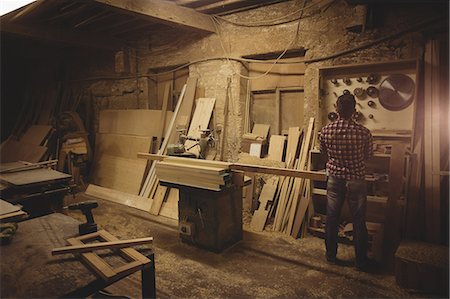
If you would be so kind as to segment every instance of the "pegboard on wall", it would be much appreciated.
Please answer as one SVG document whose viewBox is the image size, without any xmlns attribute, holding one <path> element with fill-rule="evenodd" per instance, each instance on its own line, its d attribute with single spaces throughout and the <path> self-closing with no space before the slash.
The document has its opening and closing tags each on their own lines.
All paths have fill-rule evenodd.
<svg viewBox="0 0 450 299">
<path fill-rule="evenodd" d="M 357 103 L 356 108 L 358 114 L 357 121 L 372 131 L 399 131 L 412 133 L 414 125 L 414 120 L 417 89 L 416 79 L 417 71 L 417 60 L 404 60 L 379 63 L 357 64 L 319 68 L 320 81 L 319 88 L 319 101 L 321 124 L 325 125 L 333 120 L 333 116 L 337 118 L 335 105 L 338 96 L 348 92 L 354 95 Z"/>
</svg>

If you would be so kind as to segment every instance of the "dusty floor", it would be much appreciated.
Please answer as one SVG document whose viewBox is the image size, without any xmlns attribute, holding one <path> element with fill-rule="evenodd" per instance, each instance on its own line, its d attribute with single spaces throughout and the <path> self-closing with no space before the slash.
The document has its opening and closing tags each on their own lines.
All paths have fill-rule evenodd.
<svg viewBox="0 0 450 299">
<path fill-rule="evenodd" d="M 268 232 L 254 233 L 244 227 L 243 241 L 219 254 L 209 252 L 181 242 L 177 230 L 177 222 L 160 216 L 156 217 L 142 211 L 107 201 L 98 200 L 99 206 L 94 212 L 95 221 L 102 227 L 120 238 L 128 238 L 150 236 L 154 237 L 153 249 L 155 253 L 157 296 L 161 298 L 314 298 L 386 298 L 431 297 L 428 295 L 402 289 L 396 284 L 394 276 L 389 274 L 370 274 L 358 272 L 351 266 L 328 265 L 324 259 L 324 245 L 322 239 L 311 237 L 295 240 L 287 236 Z M 116 294 L 135 298 L 140 296 L 140 275 L 134 275 L 114 285 L 107 290 Z M 353 259 L 353 247 L 340 244 L 338 257 L 351 263 Z M 70 211 L 69 215 L 84 222 L 84 217 L 79 211 Z M 76 201 L 92 199 L 82 193 L 77 196 Z"/>
</svg>

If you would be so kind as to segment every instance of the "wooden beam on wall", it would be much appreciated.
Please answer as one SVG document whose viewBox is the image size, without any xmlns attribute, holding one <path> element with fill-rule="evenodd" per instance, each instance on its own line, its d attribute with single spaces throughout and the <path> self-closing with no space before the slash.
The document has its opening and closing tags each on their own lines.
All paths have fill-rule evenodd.
<svg viewBox="0 0 450 299">
<path fill-rule="evenodd" d="M 163 0 L 94 0 L 97 2 L 114 8 L 127 13 L 144 17 L 154 22 L 162 23 L 174 26 L 180 26 L 188 29 L 192 29 L 210 33 L 215 33 L 215 29 L 214 24 L 210 16 L 198 12 L 193 9 L 179 6 L 177 4 Z"/>
<path fill-rule="evenodd" d="M 125 44 L 125 42 L 112 38 L 104 38 L 106 37 L 92 35 L 86 32 L 66 31 L 51 27 L 35 26 L 29 26 L 9 23 L 7 22 L 1 22 L 0 31 L 2 32 L 24 36 L 29 38 L 49 41 L 54 42 L 60 42 L 84 47 L 95 48 L 110 50 L 117 50 L 122 48 Z"/>
</svg>

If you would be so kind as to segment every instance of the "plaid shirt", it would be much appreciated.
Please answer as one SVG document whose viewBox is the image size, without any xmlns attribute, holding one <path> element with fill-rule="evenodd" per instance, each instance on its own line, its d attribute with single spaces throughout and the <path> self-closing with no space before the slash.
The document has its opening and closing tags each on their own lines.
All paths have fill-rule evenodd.
<svg viewBox="0 0 450 299">
<path fill-rule="evenodd" d="M 320 138 L 320 149 L 322 153 L 327 154 L 328 160 L 326 167 L 327 169 L 327 174 L 343 179 L 354 180 L 364 179 L 365 175 L 365 160 L 369 159 L 373 155 L 372 136 L 369 130 L 363 126 L 351 120 L 340 119 L 329 124 L 322 128 Z"/>
</svg>

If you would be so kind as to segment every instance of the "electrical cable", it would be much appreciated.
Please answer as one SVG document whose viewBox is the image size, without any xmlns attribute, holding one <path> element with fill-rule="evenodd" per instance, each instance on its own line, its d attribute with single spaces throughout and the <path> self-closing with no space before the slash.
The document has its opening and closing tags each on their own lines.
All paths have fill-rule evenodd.
<svg viewBox="0 0 450 299">
<path fill-rule="evenodd" d="M 294 37 L 285 49 L 276 59 L 267 70 L 267 71 L 260 75 L 251 77 L 252 76 L 246 76 L 241 74 L 241 73 L 233 71 L 233 73 L 237 75 L 242 78 L 249 80 L 253 80 L 261 78 L 269 74 L 272 69 L 274 68 L 277 63 L 286 53 L 294 42 L 298 39 L 298 35 L 300 26 L 300 19 L 299 19 Z M 219 26 L 220 24 L 217 18 L 213 17 L 212 20 L 219 38 L 219 41 L 223 51 L 226 56 L 226 50 L 223 43 L 222 36 Z M 227 55 L 227 63 L 231 63 Z M 304 0 L 303 5 L 307 4 Z"/>
<path fill-rule="evenodd" d="M 168 74 L 198 63 L 217 60 L 237 61 L 242 63 L 247 62 L 262 63 L 266 64 L 274 61 L 277 64 L 292 64 L 303 63 L 308 64 L 331 59 L 351 53 L 356 52 L 381 43 L 391 39 L 394 39 L 410 32 L 432 24 L 446 18 L 443 16 L 422 22 L 410 27 L 390 35 L 351 49 L 346 50 L 329 55 L 317 58 L 307 59 L 296 61 L 291 61 L 287 62 L 279 61 L 281 54 L 276 60 L 262 60 L 241 58 L 229 57 L 213 57 L 196 60 L 183 64 L 171 70 L 153 74 L 145 74 L 128 76 L 112 77 L 104 76 L 84 78 L 85 79 L 68 80 L 72 82 L 99 80 L 110 80 L 133 79 L 146 77 L 148 78 L 155 77 L 159 75 Z"/>
<path fill-rule="evenodd" d="M 317 58 L 308 59 L 303 61 L 306 64 L 327 60 L 339 57 L 344 55 L 362 50 L 370 47 L 384 42 L 391 39 L 394 39 L 415 30 L 425 27 L 441 20 L 445 18 L 445 16 L 441 16 L 436 18 L 422 22 L 408 28 L 387 36 L 365 44 L 346 50 L 342 51 L 329 55 Z"/>
</svg>

